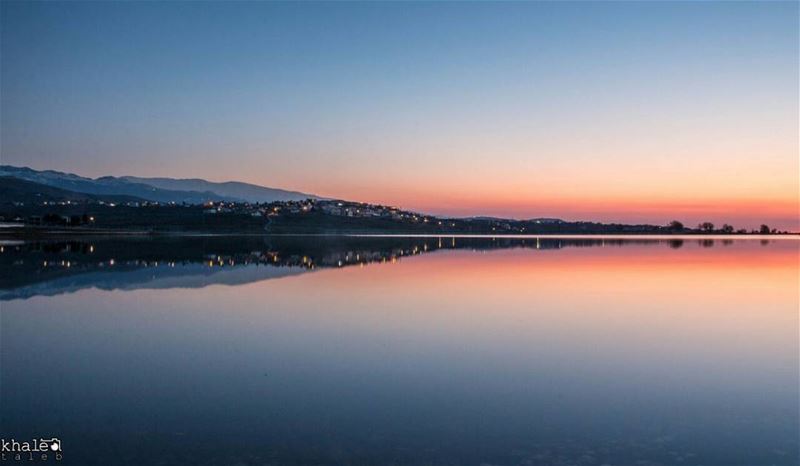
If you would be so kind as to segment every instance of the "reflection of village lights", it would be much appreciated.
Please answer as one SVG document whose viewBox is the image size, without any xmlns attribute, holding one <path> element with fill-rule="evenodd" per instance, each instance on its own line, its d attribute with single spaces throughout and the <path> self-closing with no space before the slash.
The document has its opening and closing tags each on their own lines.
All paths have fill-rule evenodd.
<svg viewBox="0 0 800 466">
<path fill-rule="evenodd" d="M 89 250 L 90 253 L 93 253 L 94 251 L 94 246 L 92 245 L 90 245 Z"/>
</svg>

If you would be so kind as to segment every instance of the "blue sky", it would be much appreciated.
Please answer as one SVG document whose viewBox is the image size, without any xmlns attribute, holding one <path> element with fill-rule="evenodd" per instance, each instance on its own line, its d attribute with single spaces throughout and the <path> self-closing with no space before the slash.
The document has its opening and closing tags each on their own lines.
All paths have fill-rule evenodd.
<svg viewBox="0 0 800 466">
<path fill-rule="evenodd" d="M 439 3 L 75 2 L 2 2 L 0 56 L 2 163 L 63 170 L 89 175 L 157 175 L 233 179 L 336 196 L 390 203 L 437 212 L 530 216 L 568 212 L 566 216 L 660 220 L 661 212 L 636 202 L 707 215 L 732 215 L 730 204 L 783 203 L 774 221 L 793 222 L 797 210 L 798 2 Z"/>
</svg>

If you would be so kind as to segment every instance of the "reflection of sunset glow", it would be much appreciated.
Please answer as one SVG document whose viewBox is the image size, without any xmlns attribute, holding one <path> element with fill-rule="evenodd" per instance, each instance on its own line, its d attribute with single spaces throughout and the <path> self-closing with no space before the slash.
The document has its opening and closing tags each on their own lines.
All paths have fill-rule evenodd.
<svg viewBox="0 0 800 466">
<path fill-rule="evenodd" d="M 509 345 L 521 355 L 545 341 L 576 341 L 575 351 L 583 351 L 585 341 L 594 341 L 594 351 L 620 352 L 632 340 L 651 346 L 650 358 L 682 357 L 700 363 L 705 358 L 692 353 L 700 351 L 720 357 L 737 357 L 743 362 L 775 357 L 771 364 L 785 367 L 788 348 L 797 348 L 798 262 L 799 242 L 793 240 L 770 242 L 766 246 L 755 240 L 726 244 L 717 239 L 712 247 L 701 247 L 702 239 L 689 239 L 677 250 L 666 245 L 589 247 L 543 251 L 520 249 L 474 252 L 466 250 L 445 251 L 405 259 L 394 266 L 376 264 L 370 267 L 322 271 L 315 274 L 244 286 L 241 292 L 243 299 L 258 299 L 276 285 L 300 297 L 307 288 L 330 306 L 301 318 L 310 326 L 333 326 L 345 332 L 368 332 L 399 331 L 423 345 L 448 346 L 447 342 L 467 338 L 479 345 Z M 277 308 L 296 306 L 288 302 L 276 303 Z M 614 354 L 624 360 L 641 356 Z M 352 309 L 370 307 L 369 314 Z"/>
</svg>

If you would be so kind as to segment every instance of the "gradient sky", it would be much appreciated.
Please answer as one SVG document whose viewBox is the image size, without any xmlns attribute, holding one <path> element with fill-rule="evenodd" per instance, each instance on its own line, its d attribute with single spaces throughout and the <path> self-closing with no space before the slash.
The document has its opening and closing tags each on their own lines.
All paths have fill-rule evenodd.
<svg viewBox="0 0 800 466">
<path fill-rule="evenodd" d="M 0 3 L 1 153 L 2 163 L 68 171 L 88 176 L 119 175 L 198 177 L 220 181 L 233 179 L 341 198 L 391 204 L 438 214 L 511 216 L 664 223 L 675 217 L 690 224 L 703 220 L 752 227 L 763 221 L 782 228 L 800 229 L 798 118 L 798 2 L 525 3 L 222 3 L 180 2 L 14 3 Z"/>
</svg>

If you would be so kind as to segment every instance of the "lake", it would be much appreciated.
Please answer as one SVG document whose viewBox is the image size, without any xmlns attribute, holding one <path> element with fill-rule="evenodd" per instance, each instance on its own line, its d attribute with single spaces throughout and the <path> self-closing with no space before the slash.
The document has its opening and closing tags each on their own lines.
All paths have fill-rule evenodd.
<svg viewBox="0 0 800 466">
<path fill-rule="evenodd" d="M 5 464 L 148 465 L 396 464 L 429 465 L 798 465 L 800 240 L 794 239 L 663 238 L 289 237 L 187 237 L 154 239 L 77 238 L 30 242 L 0 241 L 0 427 L 3 439 L 60 438 L 63 459 Z"/>
</svg>

